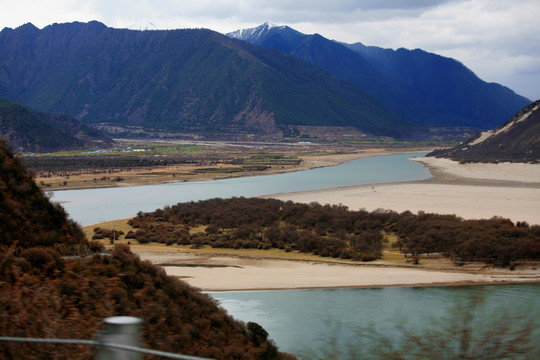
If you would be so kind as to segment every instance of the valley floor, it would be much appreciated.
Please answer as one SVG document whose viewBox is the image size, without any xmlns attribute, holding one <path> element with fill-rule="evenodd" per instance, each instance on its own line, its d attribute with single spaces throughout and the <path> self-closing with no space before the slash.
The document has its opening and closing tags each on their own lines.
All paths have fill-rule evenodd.
<svg viewBox="0 0 540 360">
<path fill-rule="evenodd" d="M 417 266 L 409 264 L 400 254 L 385 254 L 382 260 L 372 263 L 350 263 L 326 261 L 322 258 L 306 258 L 300 254 L 289 253 L 277 255 L 259 251 L 256 255 L 239 252 L 217 253 L 212 249 L 197 251 L 161 246 L 133 245 L 131 249 L 143 258 L 164 266 L 168 274 L 177 276 L 190 284 L 203 290 L 229 290 L 400 286 L 461 285 L 471 284 L 531 282 L 540 283 L 540 268 L 534 264 L 527 266 L 519 266 L 515 271 L 496 269 L 477 264 L 458 268 L 445 259 L 425 259 Z M 274 195 L 269 197 L 307 203 L 316 201 L 322 204 L 344 204 L 352 210 L 364 208 L 370 211 L 377 209 L 388 209 L 401 212 L 406 210 L 453 214 L 467 219 L 500 216 L 516 221 L 525 221 L 532 225 L 540 223 L 540 165 L 524 164 L 468 164 L 462 165 L 443 159 L 421 158 L 416 160 L 428 166 L 434 177 L 428 180 L 395 184 L 379 184 L 315 191 Z M 366 154 L 349 154 L 335 157 L 319 157 L 309 161 L 320 161 L 310 166 L 326 166 Z"/>
<path fill-rule="evenodd" d="M 78 161 L 76 156 L 72 156 L 72 164 L 65 169 L 61 167 L 52 171 L 46 169 L 34 170 L 36 183 L 45 191 L 149 185 L 176 182 L 218 180 L 226 178 L 265 175 L 304 170 L 319 167 L 335 165 L 358 158 L 397 153 L 401 152 L 430 151 L 423 147 L 404 148 L 399 146 L 394 149 L 378 148 L 365 148 L 359 149 L 351 146 L 313 145 L 296 144 L 292 145 L 270 144 L 263 145 L 250 143 L 246 144 L 203 143 L 198 145 L 199 151 L 192 155 L 193 159 L 187 163 L 163 166 L 153 166 L 137 167 L 129 163 L 117 167 L 103 166 L 99 169 L 90 170 L 85 168 L 83 156 Z M 248 161 L 251 156 L 261 156 L 260 166 L 246 166 L 231 164 L 231 158 L 237 157 Z M 277 164 L 272 162 L 272 157 L 277 154 L 295 160 L 284 164 Z M 100 158 L 106 163 L 111 157 L 103 156 Z M 210 155 L 203 153 L 210 148 L 212 152 Z M 161 155 L 157 158 L 167 159 L 168 155 Z"/>
</svg>

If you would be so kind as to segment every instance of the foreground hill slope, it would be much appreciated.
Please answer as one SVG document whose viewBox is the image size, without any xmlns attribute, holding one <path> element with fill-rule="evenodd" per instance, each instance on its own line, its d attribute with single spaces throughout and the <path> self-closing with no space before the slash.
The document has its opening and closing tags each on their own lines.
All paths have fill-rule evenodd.
<svg viewBox="0 0 540 360">
<path fill-rule="evenodd" d="M 28 23 L 14 30 L 7 28 L 0 32 L 0 96 L 4 96 L 41 111 L 67 113 L 86 123 L 104 123 L 110 125 L 137 126 L 206 134 L 235 134 L 247 132 L 280 136 L 290 126 L 336 126 L 353 127 L 365 133 L 397 137 L 407 124 L 358 87 L 332 77 L 318 68 L 283 53 L 258 47 L 230 38 L 209 30 L 138 31 L 109 28 L 98 22 L 55 24 L 41 30 Z"/>
<path fill-rule="evenodd" d="M 4 141 L 0 139 L 0 247 L 4 250 L 15 247 L 20 250 L 35 247 L 42 247 L 53 248 L 63 255 L 82 255 L 88 253 L 88 245 L 79 227 L 75 224 L 67 220 L 66 213 L 61 206 L 52 204 L 49 200 L 41 191 L 26 171 L 8 149 Z"/>
<path fill-rule="evenodd" d="M 102 327 L 103 318 L 118 315 L 138 316 L 144 320 L 142 341 L 145 347 L 166 351 L 222 359 L 286 359 L 292 357 L 278 353 L 274 345 L 268 341 L 256 325 L 248 327 L 232 318 L 211 299 L 183 282 L 165 275 L 165 271 L 133 255 L 127 246 L 119 245 L 111 255 L 90 256 L 90 248 L 99 248 L 96 243 L 88 243 L 78 226 L 67 219 L 62 207 L 50 203 L 7 148 L 4 142 L 0 142 L 0 295 L 0 336 L 83 339 L 91 340 Z M 2 341 L 0 345 L 0 359 L 94 359 L 93 351 L 90 347 L 44 344 L 35 345 Z M 65 259 L 61 255 L 71 255 Z"/>
<path fill-rule="evenodd" d="M 0 97 L 0 137 L 6 139 L 11 147 L 18 152 L 52 152 L 62 150 L 97 148 L 107 148 L 114 144 L 113 140 L 94 129 L 88 127 L 72 117 L 64 114 L 49 114 L 36 112 L 24 106 Z"/>
<path fill-rule="evenodd" d="M 479 133 L 467 141 L 450 149 L 438 150 L 428 154 L 428 156 L 443 157 L 458 161 L 487 162 L 540 162 L 540 99 L 522 109 L 502 125 L 494 130 Z"/>
<path fill-rule="evenodd" d="M 329 40 L 317 34 L 306 35 L 286 26 L 276 26 L 266 23 L 256 28 L 239 30 L 226 35 L 267 48 L 276 49 L 295 56 L 324 70 L 335 77 L 349 81 L 373 96 L 389 109 L 402 118 L 412 123 L 430 126 L 449 127 L 474 127 L 482 129 L 492 129 L 531 101 L 516 94 L 511 90 L 498 84 L 487 83 L 478 78 L 475 74 L 458 61 L 420 50 L 411 50 L 401 49 L 395 50 L 364 46 L 360 43 L 350 45 Z"/>
</svg>

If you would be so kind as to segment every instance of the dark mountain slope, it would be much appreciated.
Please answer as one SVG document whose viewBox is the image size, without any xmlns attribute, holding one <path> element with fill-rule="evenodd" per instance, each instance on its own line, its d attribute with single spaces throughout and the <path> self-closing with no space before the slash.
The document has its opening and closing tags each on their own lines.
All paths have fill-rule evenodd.
<svg viewBox="0 0 540 360">
<path fill-rule="evenodd" d="M 425 106 L 449 117 L 454 119 L 454 123 L 459 126 L 472 126 L 484 129 L 493 129 L 523 107 L 530 103 L 530 100 L 518 95 L 511 90 L 499 84 L 485 82 L 479 78 L 470 70 L 458 61 L 418 49 L 412 50 L 403 49 L 393 50 L 370 47 L 357 43 L 348 47 L 362 55 L 380 71 L 384 73 L 391 82 L 395 84 L 404 92 L 417 99 Z"/>
<path fill-rule="evenodd" d="M 31 178 L 25 169 L 8 149 L 4 141 L 0 139 L 0 249 L 4 249 L 16 247 L 22 249 L 39 246 L 53 248 L 65 255 L 83 254 L 88 252 L 88 245 L 79 227 L 66 219 L 66 213 L 61 206 L 51 204 Z"/>
<path fill-rule="evenodd" d="M 498 162 L 502 161 L 517 162 L 540 162 L 540 100 L 524 108 L 502 125 L 494 130 L 481 132 L 462 144 L 450 149 L 444 150 L 437 150 L 427 155 L 429 156 L 444 157 L 458 161 L 463 160 L 475 162 Z"/>
<path fill-rule="evenodd" d="M 271 342 L 258 336 L 242 323 L 233 319 L 208 296 L 173 277 L 166 276 L 164 270 L 140 259 L 129 251 L 127 246 L 119 244 L 111 255 L 90 256 L 90 247 L 98 248 L 95 243 L 88 244 L 80 228 L 67 219 L 62 208 L 49 202 L 6 146 L 4 142 L 0 142 L 0 336 L 73 339 L 93 339 L 102 326 L 104 317 L 123 315 L 140 317 L 144 321 L 142 339 L 144 347 L 165 351 L 218 359 L 291 359 L 288 355 L 280 354 Z M 0 359 L 94 359 L 94 350 L 89 347 L 65 345 L 19 343 L 2 341 L 0 347 Z M 70 258 L 63 258 L 62 255 L 76 255 Z"/>
<path fill-rule="evenodd" d="M 344 45 L 327 39 L 317 34 L 311 35 L 305 35 L 287 26 L 276 26 L 266 23 L 256 28 L 240 30 L 227 34 L 230 37 L 240 39 L 256 45 L 285 52 L 323 69 L 335 77 L 351 82 L 375 97 L 390 110 L 411 122 L 418 121 L 415 115 L 422 111 L 427 112 L 424 117 L 429 116 L 435 118 L 435 112 L 426 110 L 421 103 L 401 90 L 391 82 L 374 66 L 361 55 Z"/>
<path fill-rule="evenodd" d="M 16 29 L 4 29 L 0 34 L 0 90 L 0 94 L 42 111 L 69 113 L 85 123 L 102 123 L 156 127 L 186 131 L 279 133 L 280 126 L 299 125 L 353 126 L 365 132 L 396 137 L 406 124 L 361 90 L 293 57 L 238 41 L 208 30 L 135 31 L 108 28 L 100 23 L 87 23 L 55 24 L 40 30 L 29 24 Z"/>
<path fill-rule="evenodd" d="M 91 148 L 107 148 L 113 144 L 113 140 L 102 134 L 98 131 L 90 128 L 70 116 L 62 114 L 48 114 L 35 112 L 28 108 L 0 97 L 0 137 L 7 139 L 9 145 L 18 152 L 50 152 L 62 150 L 67 150 Z"/>
<path fill-rule="evenodd" d="M 255 28 L 236 31 L 227 35 L 262 46 L 286 52 L 323 69 L 335 77 L 349 81 L 375 97 L 386 107 L 407 121 L 417 124 L 433 126 L 467 126 L 485 129 L 495 127 L 525 105 L 530 101 L 497 84 L 488 84 L 479 79 L 468 69 L 457 61 L 419 50 L 410 51 L 401 49 L 397 51 L 365 46 L 361 44 L 348 45 L 335 42 L 318 35 L 305 35 L 285 26 L 275 27 L 267 23 Z"/>
</svg>

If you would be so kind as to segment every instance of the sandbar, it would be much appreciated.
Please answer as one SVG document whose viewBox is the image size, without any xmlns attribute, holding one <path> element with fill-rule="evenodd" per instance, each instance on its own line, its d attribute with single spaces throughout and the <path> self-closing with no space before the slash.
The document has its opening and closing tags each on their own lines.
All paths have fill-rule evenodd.
<svg viewBox="0 0 540 360">
<path fill-rule="evenodd" d="M 480 266 L 473 268 L 458 268 L 451 265 L 435 267 L 427 265 L 398 266 L 380 261 L 366 264 L 349 264 L 318 261 L 296 261 L 277 259 L 211 255 L 200 255 L 181 253 L 137 251 L 141 258 L 163 265 L 169 275 L 177 276 L 191 285 L 206 291 L 275 289 L 406 286 L 470 285 L 492 283 L 501 284 L 505 283 L 540 282 L 540 269 L 532 265 L 512 271 Z M 525 221 L 532 225 L 540 223 L 540 164 L 459 164 L 446 159 L 418 158 L 414 159 L 428 166 L 434 177 L 427 180 L 406 183 L 376 184 L 325 190 L 273 195 L 268 197 L 307 203 L 316 201 L 322 204 L 343 204 L 354 210 L 363 208 L 370 211 L 379 209 L 416 212 L 421 211 L 455 215 L 467 219 L 479 219 L 500 216 L 516 221 Z"/>
<path fill-rule="evenodd" d="M 338 263 L 319 261 L 307 261 L 219 256 L 210 256 L 181 253 L 151 252 L 142 252 L 138 255 L 157 264 L 165 264 L 164 269 L 168 275 L 176 276 L 191 285 L 205 291 L 262 290 L 326 288 L 352 288 L 398 286 L 433 286 L 495 284 L 540 282 L 540 271 L 533 269 L 524 269 L 513 271 L 489 268 L 457 269 L 449 267 L 442 269 L 421 266 L 397 266 L 379 262 L 366 264 Z"/>
</svg>

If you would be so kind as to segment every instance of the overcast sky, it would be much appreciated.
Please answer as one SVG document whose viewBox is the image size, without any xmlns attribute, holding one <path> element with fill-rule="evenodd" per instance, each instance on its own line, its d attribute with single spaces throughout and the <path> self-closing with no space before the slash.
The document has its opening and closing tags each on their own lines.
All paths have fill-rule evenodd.
<svg viewBox="0 0 540 360">
<path fill-rule="evenodd" d="M 40 29 L 52 23 L 98 20 L 110 27 L 140 29 L 207 28 L 224 33 L 243 28 L 255 27 L 267 21 L 279 25 L 287 25 L 306 34 L 318 33 L 327 38 L 349 43 L 360 42 L 364 44 L 396 49 L 402 47 L 410 49 L 419 48 L 461 61 L 485 81 L 500 83 L 533 100 L 540 99 L 540 0 L 188 0 L 0 0 L 0 28 L 8 27 L 15 28 L 29 21 Z"/>
</svg>

